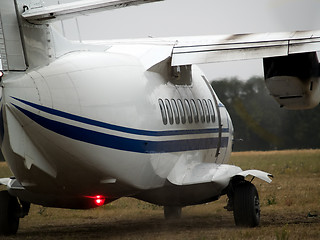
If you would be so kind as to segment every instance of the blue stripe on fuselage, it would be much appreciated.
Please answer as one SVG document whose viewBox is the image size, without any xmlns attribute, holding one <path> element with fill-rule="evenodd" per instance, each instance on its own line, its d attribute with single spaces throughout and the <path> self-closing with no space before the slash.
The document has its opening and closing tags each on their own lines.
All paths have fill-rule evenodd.
<svg viewBox="0 0 320 240">
<path fill-rule="evenodd" d="M 50 114 L 65 118 L 71 120 L 83 123 L 94 126 L 126 133 L 145 136 L 166 136 L 183 135 L 198 134 L 215 133 L 219 132 L 219 128 L 208 128 L 198 129 L 182 130 L 160 131 L 141 130 L 119 126 L 83 117 L 68 113 L 58 110 L 39 105 L 28 101 L 12 97 L 14 99 L 20 102 L 39 110 Z M 229 129 L 225 128 L 221 132 L 229 132 Z"/>
<path fill-rule="evenodd" d="M 77 140 L 88 143 L 109 148 L 126 151 L 141 153 L 163 153 L 187 151 L 208 149 L 213 148 L 217 145 L 218 139 L 213 137 L 211 138 L 189 139 L 162 141 L 158 141 L 140 140 L 116 136 L 94 131 L 71 125 L 50 119 L 44 117 L 31 112 L 14 104 L 15 107 L 28 117 L 43 127 L 61 135 Z M 222 137 L 222 147 L 226 147 L 228 143 L 228 137 Z"/>
</svg>

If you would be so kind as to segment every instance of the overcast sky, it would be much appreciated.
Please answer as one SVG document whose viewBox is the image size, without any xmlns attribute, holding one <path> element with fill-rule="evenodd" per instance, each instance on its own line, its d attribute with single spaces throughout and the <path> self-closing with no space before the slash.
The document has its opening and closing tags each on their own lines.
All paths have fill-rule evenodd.
<svg viewBox="0 0 320 240">
<path fill-rule="evenodd" d="M 305 30 L 315 30 L 320 29 L 320 0 L 166 0 L 161 2 L 137 6 L 99 13 L 84 17 L 78 17 L 81 39 L 107 39 L 153 37 L 208 35 L 261 32 L 271 32 Z M 257 61 L 236 62 L 225 64 L 207 64 L 201 66 L 207 75 L 209 79 L 236 76 L 245 79 L 253 75 L 262 75 L 262 67 L 261 60 Z M 67 37 L 74 39 L 78 38 L 74 20 L 69 20 L 64 23 L 67 29 Z M 75 0 L 59 0 L 60 3 L 71 2 Z"/>
</svg>

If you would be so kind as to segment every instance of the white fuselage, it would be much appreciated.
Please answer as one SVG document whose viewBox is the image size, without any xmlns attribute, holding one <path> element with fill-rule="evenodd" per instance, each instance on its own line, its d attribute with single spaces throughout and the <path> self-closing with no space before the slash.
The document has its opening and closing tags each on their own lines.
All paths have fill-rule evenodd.
<svg viewBox="0 0 320 240">
<path fill-rule="evenodd" d="M 47 66 L 21 73 L 9 74 L 2 82 L 2 108 L 4 128 L 2 147 L 5 158 L 18 181 L 28 190 L 43 195 L 50 194 L 63 197 L 75 197 L 102 195 L 112 200 L 124 196 L 135 196 L 145 191 L 164 188 L 169 182 L 174 185 L 178 177 L 175 168 L 179 164 L 221 164 L 227 161 L 231 151 L 233 128 L 228 113 L 209 86 L 202 72 L 196 66 L 192 66 L 192 81 L 188 84 L 172 84 L 169 68 L 165 64 L 157 70 L 145 70 L 138 58 L 121 53 L 107 52 L 79 52 L 68 53 Z M 219 195 L 222 189 L 212 190 L 211 196 Z M 54 202 L 48 205 L 59 205 Z M 192 109 L 194 101 L 196 109 Z M 154 201 L 145 197 L 147 201 Z"/>
</svg>

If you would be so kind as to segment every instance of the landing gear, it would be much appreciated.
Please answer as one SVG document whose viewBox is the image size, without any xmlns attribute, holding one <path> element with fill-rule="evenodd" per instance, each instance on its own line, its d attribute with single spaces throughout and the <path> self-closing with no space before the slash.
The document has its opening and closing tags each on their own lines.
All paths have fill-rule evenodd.
<svg viewBox="0 0 320 240">
<path fill-rule="evenodd" d="M 16 197 L 9 195 L 8 191 L 1 191 L 0 194 L 0 235 L 11 235 L 16 234 L 19 226 L 19 217 L 21 210 L 20 211 L 20 206 Z"/>
<path fill-rule="evenodd" d="M 12 196 L 7 192 L 9 191 L 0 191 L 0 235 L 13 235 L 17 233 L 19 225 L 19 219 L 25 217 L 29 212 L 30 207 L 30 203 L 22 201 L 18 201 L 17 197 Z"/>
<path fill-rule="evenodd" d="M 238 226 L 251 227 L 255 227 L 259 225 L 260 221 L 260 205 L 258 193 L 255 187 L 251 182 L 243 181 L 235 186 L 232 199 L 233 207 L 233 212 L 235 223 Z"/>
<path fill-rule="evenodd" d="M 166 220 L 175 219 L 180 219 L 181 217 L 181 210 L 182 208 L 178 206 L 164 206 L 164 216 Z"/>
</svg>

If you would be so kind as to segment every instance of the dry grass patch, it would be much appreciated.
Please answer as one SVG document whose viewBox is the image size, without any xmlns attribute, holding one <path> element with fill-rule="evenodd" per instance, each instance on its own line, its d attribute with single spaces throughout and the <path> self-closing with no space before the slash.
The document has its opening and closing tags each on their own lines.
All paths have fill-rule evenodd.
<svg viewBox="0 0 320 240">
<path fill-rule="evenodd" d="M 234 226 L 232 213 L 228 212 L 222 208 L 227 204 L 225 195 L 215 202 L 198 206 L 191 206 L 183 209 L 183 218 L 178 221 L 164 221 L 161 207 L 128 198 L 124 198 L 97 209 L 89 210 L 70 210 L 46 208 L 39 206 L 32 206 L 30 215 L 21 221 L 21 227 L 16 237 L 3 239 L 134 239 L 257 239 L 319 239 L 320 233 L 320 150 L 303 150 L 291 151 L 253 152 L 232 153 L 231 163 L 239 166 L 243 169 L 260 169 L 271 173 L 275 176 L 272 183 L 268 184 L 260 180 L 253 181 L 259 191 L 262 208 L 261 226 L 253 229 L 247 228 L 238 228 Z M 0 163 L 0 174 L 9 174 L 2 177 L 8 177 L 10 173 L 4 163 Z"/>
</svg>

